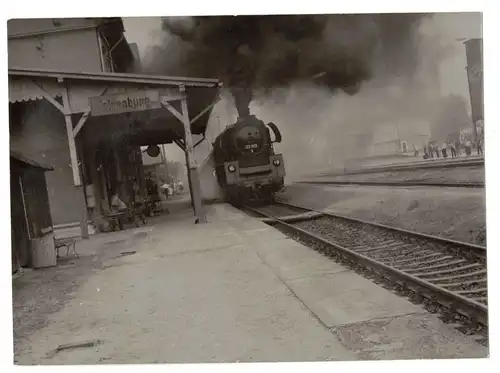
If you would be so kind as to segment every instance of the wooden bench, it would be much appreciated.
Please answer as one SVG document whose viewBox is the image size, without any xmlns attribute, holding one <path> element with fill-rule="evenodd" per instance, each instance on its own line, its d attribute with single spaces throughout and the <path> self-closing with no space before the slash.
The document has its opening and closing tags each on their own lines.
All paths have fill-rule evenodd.
<svg viewBox="0 0 500 373">
<path fill-rule="evenodd" d="M 79 255 L 76 250 L 76 240 L 72 238 L 55 238 L 54 236 L 54 245 L 56 252 L 56 258 L 59 259 L 60 257 L 60 249 L 64 247 L 66 248 L 66 256 L 70 255 L 69 254 L 70 249 L 72 249 L 77 258 Z"/>
<path fill-rule="evenodd" d="M 124 212 L 112 212 L 107 215 L 107 219 L 113 231 L 115 231 L 117 227 L 118 229 L 119 230 L 123 230 L 123 226 L 124 220 L 125 220 L 128 213 L 127 211 L 122 211 Z"/>
<path fill-rule="evenodd" d="M 116 212 L 112 212 L 107 215 L 107 219 L 113 231 L 115 231 L 117 227 L 119 231 L 124 229 L 124 223 L 133 223 L 137 228 L 142 224 L 146 224 L 146 217 L 141 207 L 137 207 L 132 209 L 128 209 L 124 211 Z"/>
<path fill-rule="evenodd" d="M 147 208 L 146 207 L 144 203 L 139 202 L 137 203 L 132 204 L 133 207 L 130 211 L 130 217 L 134 222 L 138 227 L 142 222 L 142 224 L 146 224 L 146 214 L 145 212 Z"/>
</svg>

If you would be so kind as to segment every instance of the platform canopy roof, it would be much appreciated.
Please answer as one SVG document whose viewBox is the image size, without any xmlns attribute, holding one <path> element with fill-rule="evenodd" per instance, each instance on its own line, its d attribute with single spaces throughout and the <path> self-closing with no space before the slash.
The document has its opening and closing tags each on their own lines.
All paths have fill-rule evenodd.
<svg viewBox="0 0 500 373">
<path fill-rule="evenodd" d="M 63 113 L 71 115 L 75 137 L 84 126 L 90 129 L 86 134 L 97 141 L 123 139 L 136 145 L 146 145 L 176 142 L 183 138 L 184 130 L 182 122 L 177 114 L 182 113 L 180 101 L 175 96 L 180 94 L 186 98 L 192 134 L 204 134 L 211 111 L 219 96 L 218 89 L 223 84 L 217 79 L 161 76 L 138 74 L 77 72 L 16 68 L 9 68 L 9 101 L 12 103 L 35 100 L 45 98 Z M 97 116 L 89 103 L 92 98 L 137 95 L 147 91 L 161 97 L 161 102 L 166 101 L 172 110 L 167 110 L 163 107 L 155 107 L 147 110 L 127 112 Z"/>
<path fill-rule="evenodd" d="M 43 164 L 31 159 L 22 153 L 22 152 L 10 149 L 10 155 L 11 161 L 14 160 L 28 167 L 30 167 L 40 169 L 46 171 L 52 171 L 54 170 L 54 166 L 46 164 Z"/>
</svg>

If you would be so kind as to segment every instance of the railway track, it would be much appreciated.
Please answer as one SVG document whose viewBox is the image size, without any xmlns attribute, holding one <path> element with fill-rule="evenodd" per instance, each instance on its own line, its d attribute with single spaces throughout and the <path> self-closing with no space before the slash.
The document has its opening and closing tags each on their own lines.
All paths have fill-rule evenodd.
<svg viewBox="0 0 500 373">
<path fill-rule="evenodd" d="M 486 251 L 485 247 L 405 230 L 281 202 L 265 207 L 246 207 L 252 214 L 260 216 L 265 223 L 278 226 L 285 233 L 309 245 L 325 254 L 364 268 L 399 288 L 412 293 L 419 303 L 429 303 L 442 308 L 441 313 L 450 316 L 453 321 L 460 317 L 462 324 L 469 325 L 469 330 L 486 330 L 488 322 L 486 258 Z"/>
<path fill-rule="evenodd" d="M 485 182 L 459 182 L 455 183 L 449 182 L 438 182 L 414 181 L 347 181 L 313 180 L 310 181 L 303 181 L 297 182 L 303 184 L 349 185 L 374 186 L 386 186 L 405 187 L 414 186 L 437 187 L 471 188 L 485 188 Z"/>
<path fill-rule="evenodd" d="M 455 161 L 438 161 L 438 160 L 423 162 L 417 162 L 409 164 L 398 164 L 379 166 L 372 166 L 363 168 L 349 169 L 344 169 L 343 171 L 333 172 L 322 172 L 321 175 L 327 177 L 336 176 L 355 175 L 376 173 L 383 172 L 405 171 L 412 170 L 432 169 L 451 168 L 461 167 L 484 166 L 484 158 L 480 158 L 478 159 L 466 159 Z"/>
</svg>

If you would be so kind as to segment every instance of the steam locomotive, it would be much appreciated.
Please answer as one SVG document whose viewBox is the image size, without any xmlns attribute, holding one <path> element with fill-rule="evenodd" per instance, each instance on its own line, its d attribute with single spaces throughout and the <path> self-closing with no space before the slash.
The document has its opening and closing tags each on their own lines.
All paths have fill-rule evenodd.
<svg viewBox="0 0 500 373">
<path fill-rule="evenodd" d="M 282 155 L 274 152 L 273 143 L 280 143 L 282 138 L 279 130 L 273 122 L 266 124 L 253 115 L 249 115 L 244 117 L 240 117 L 237 122 L 227 127 L 215 140 L 213 144 L 213 157 L 215 164 L 215 174 L 228 202 L 238 206 L 251 201 L 273 202 L 275 193 L 284 187 L 285 168 Z M 269 128 L 274 132 L 274 140 L 272 140 Z"/>
</svg>

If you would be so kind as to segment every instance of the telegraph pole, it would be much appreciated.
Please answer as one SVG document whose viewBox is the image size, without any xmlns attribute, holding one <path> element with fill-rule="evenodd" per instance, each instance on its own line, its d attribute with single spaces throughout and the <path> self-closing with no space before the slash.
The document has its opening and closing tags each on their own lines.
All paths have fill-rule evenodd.
<svg viewBox="0 0 500 373">
<path fill-rule="evenodd" d="M 478 138 L 477 123 L 479 118 L 483 119 L 482 111 L 477 106 L 478 97 L 477 86 L 475 91 L 472 86 L 477 83 L 478 79 L 481 83 L 483 78 L 482 73 L 483 66 L 482 57 L 482 39 L 458 39 L 462 41 L 465 47 L 466 59 L 467 63 L 466 68 L 467 75 L 471 109 L 471 116 L 473 128 L 474 141 L 477 147 Z M 473 46 L 470 46 L 471 42 L 476 42 L 480 43 L 478 49 L 474 50 Z M 483 95 L 482 88 L 482 84 L 480 95 Z M 483 105 L 482 101 L 480 105 Z M 479 109 L 481 112 L 477 112 Z"/>
</svg>

